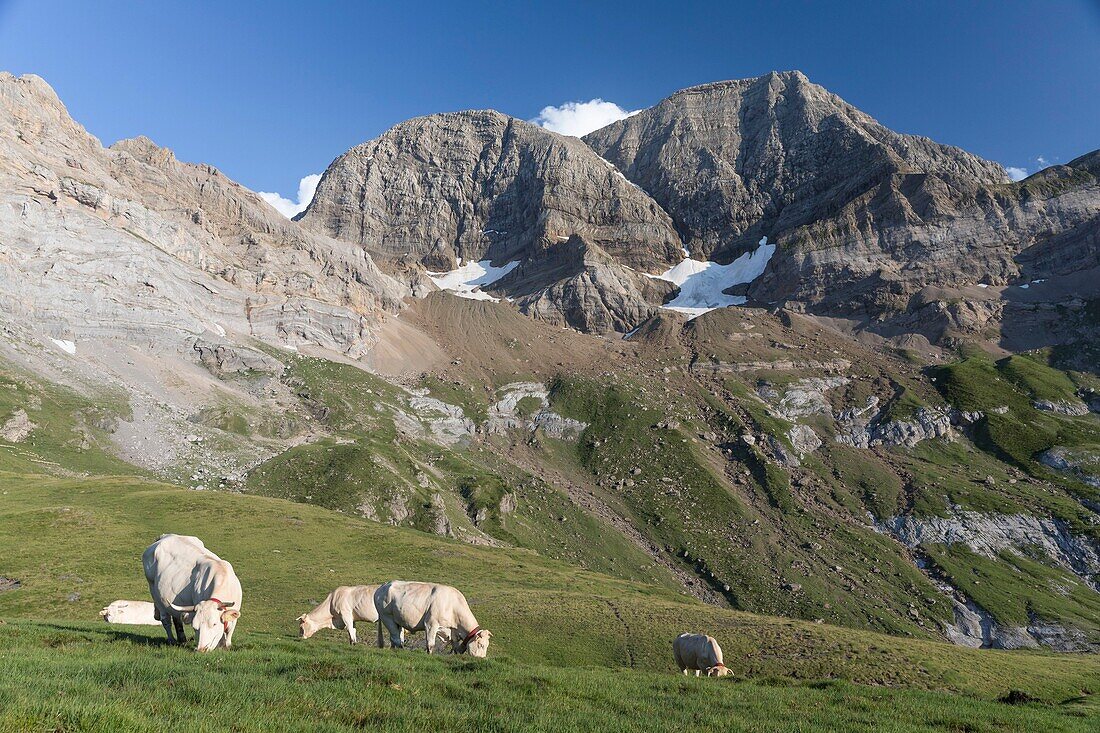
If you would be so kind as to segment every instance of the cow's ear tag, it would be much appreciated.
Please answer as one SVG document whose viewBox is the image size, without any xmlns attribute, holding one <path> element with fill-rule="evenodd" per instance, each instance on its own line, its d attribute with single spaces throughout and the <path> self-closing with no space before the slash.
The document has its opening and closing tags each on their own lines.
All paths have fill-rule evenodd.
<svg viewBox="0 0 1100 733">
<path fill-rule="evenodd" d="M 225 620 L 232 620 L 236 619 L 240 617 L 240 612 L 235 610 L 224 610 L 221 617 Z"/>
</svg>

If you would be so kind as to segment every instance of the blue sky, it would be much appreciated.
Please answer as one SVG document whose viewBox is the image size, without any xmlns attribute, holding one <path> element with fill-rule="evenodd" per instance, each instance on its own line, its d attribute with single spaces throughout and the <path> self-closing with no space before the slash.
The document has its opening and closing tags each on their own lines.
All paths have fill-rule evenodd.
<svg viewBox="0 0 1100 733">
<path fill-rule="evenodd" d="M 0 68 L 19 74 L 35 72 L 52 84 L 75 118 L 106 143 L 142 133 L 175 150 L 180 159 L 212 163 L 250 188 L 294 194 L 303 175 L 321 172 L 336 155 L 411 116 L 486 106 L 526 119 L 535 118 L 545 106 L 601 98 L 631 110 L 652 105 L 678 88 L 708 81 L 760 75 L 774 69 L 798 69 L 895 130 L 930 136 L 1005 164 L 1035 171 L 1043 160 L 1062 163 L 1100 146 L 1100 4 L 1095 0 L 1032 2 L 777 2 L 771 3 L 529 2 L 197 2 L 179 3 L 46 0 L 0 0 Z"/>
</svg>

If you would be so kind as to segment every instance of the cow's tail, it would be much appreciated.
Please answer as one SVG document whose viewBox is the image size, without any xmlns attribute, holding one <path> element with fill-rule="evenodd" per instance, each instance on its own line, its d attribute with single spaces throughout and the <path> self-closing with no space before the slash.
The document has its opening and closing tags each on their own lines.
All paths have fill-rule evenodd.
<svg viewBox="0 0 1100 733">
<path fill-rule="evenodd" d="M 383 626 L 380 618 L 376 623 L 377 629 L 377 648 L 384 648 L 383 631 Z"/>
</svg>

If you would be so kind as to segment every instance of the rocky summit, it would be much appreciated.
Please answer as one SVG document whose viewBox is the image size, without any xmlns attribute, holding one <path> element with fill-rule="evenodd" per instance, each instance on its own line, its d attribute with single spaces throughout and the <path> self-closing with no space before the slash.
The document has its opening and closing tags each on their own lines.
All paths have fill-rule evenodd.
<svg viewBox="0 0 1100 733">
<path fill-rule="evenodd" d="M 1047 299 L 1077 311 L 1074 294 L 1086 283 L 1077 276 L 1100 265 L 1094 235 L 1100 221 L 1100 185 L 1095 172 L 1095 154 L 1039 173 L 1020 183 L 1010 183 L 1000 165 L 925 138 L 895 133 L 795 71 L 686 88 L 649 109 L 586 136 L 585 141 L 649 194 L 670 214 L 691 253 L 725 262 L 753 247 L 762 235 L 780 246 L 768 269 L 746 290 L 755 301 L 854 320 L 862 327 L 882 334 L 917 333 L 935 342 L 959 334 L 993 333 L 1004 322 L 1008 339 L 1020 338 L 1027 327 L 1046 332 L 1054 325 L 1013 287 L 1044 280 Z M 996 288 L 997 295 L 959 309 L 956 296 L 977 286 Z"/>
<path fill-rule="evenodd" d="M 723 265 L 752 254 L 763 240 L 776 248 L 765 269 L 748 280 L 719 283 L 707 302 L 727 304 L 722 294 L 841 320 L 851 329 L 894 339 L 914 338 L 936 345 L 972 338 L 1001 338 L 1012 348 L 1028 348 L 1071 337 L 1085 327 L 1079 296 L 1095 297 L 1097 279 L 1088 275 L 1100 266 L 1094 235 L 1100 216 L 1100 190 L 1095 153 L 1012 184 L 1000 165 L 926 138 L 894 132 L 795 71 L 687 88 L 651 108 L 576 140 L 488 110 L 437 115 L 410 120 L 340 156 L 328 169 L 300 222 L 313 231 L 357 243 L 413 289 L 432 290 L 422 271 L 453 271 L 462 262 L 520 263 L 516 270 L 480 288 L 510 299 L 526 314 L 594 333 L 632 331 L 678 294 L 654 278 L 685 258 Z M 1070 312 L 1070 320 L 1051 317 L 1051 307 Z"/>
<path fill-rule="evenodd" d="M 472 581 L 531 564 L 539 591 L 508 607 L 539 617 L 543 576 L 577 578 L 665 604 L 636 612 L 595 595 L 557 612 L 556 620 L 596 598 L 593 628 L 616 630 L 614 653 L 632 661 L 636 640 L 689 608 L 742 629 L 749 613 L 805 620 L 798 634 L 879 633 L 972 646 L 1088 652 L 1100 645 L 1100 150 L 1011 183 L 999 165 L 925 138 L 895 133 L 795 71 L 691 87 L 581 140 L 490 110 L 431 115 L 404 122 L 333 160 L 307 209 L 292 222 L 210 165 L 184 162 L 143 136 L 104 146 L 77 124 L 42 78 L 0 76 L 0 480 L 35 516 L 0 514 L 0 533 L 32 520 L 46 542 L 89 536 L 115 524 L 95 513 L 122 487 L 144 502 L 154 490 L 236 508 L 218 513 L 247 525 L 245 506 L 264 518 L 271 567 L 295 552 L 287 534 L 339 525 L 449 561 L 478 558 Z M 21 579 L 2 598 L 49 596 L 83 612 L 88 589 L 38 562 L 0 571 Z M 883 654 L 920 645 L 870 637 Z"/>
</svg>

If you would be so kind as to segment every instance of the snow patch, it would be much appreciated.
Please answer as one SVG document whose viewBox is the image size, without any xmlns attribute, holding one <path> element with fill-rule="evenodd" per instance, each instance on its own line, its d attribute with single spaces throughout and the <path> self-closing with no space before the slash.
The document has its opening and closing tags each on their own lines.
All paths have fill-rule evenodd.
<svg viewBox="0 0 1100 733">
<path fill-rule="evenodd" d="M 483 286 L 489 286 L 506 275 L 519 265 L 519 261 L 514 261 L 495 268 L 488 259 L 463 265 L 460 257 L 457 269 L 447 272 L 438 273 L 428 272 L 430 279 L 441 289 L 454 292 L 457 296 L 470 299 L 500 302 L 498 299 L 481 290 Z"/>
<path fill-rule="evenodd" d="M 51 338 L 49 339 L 62 350 L 71 355 L 76 355 L 76 342 L 69 340 L 62 340 Z"/>
<path fill-rule="evenodd" d="M 687 314 L 690 320 L 714 309 L 743 304 L 747 299 L 743 296 L 728 295 L 722 292 L 732 286 L 751 282 L 762 274 L 776 249 L 776 245 L 767 243 L 767 237 L 763 237 L 753 252 L 744 254 L 728 265 L 720 265 L 714 262 L 695 260 L 688 257 L 662 274 L 650 277 L 671 282 L 681 288 L 677 297 L 662 307 Z"/>
</svg>

